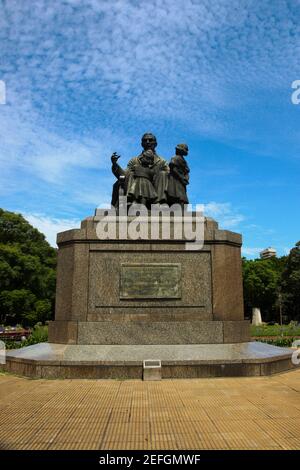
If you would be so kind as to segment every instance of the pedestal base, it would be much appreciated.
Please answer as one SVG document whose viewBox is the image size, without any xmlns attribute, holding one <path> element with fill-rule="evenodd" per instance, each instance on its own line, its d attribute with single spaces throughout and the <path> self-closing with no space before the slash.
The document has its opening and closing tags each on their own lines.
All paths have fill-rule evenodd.
<svg viewBox="0 0 300 470">
<path fill-rule="evenodd" d="M 99 379 L 142 379 L 143 373 L 143 360 L 152 359 L 159 359 L 162 363 L 162 378 L 188 378 L 242 376 L 254 376 L 269 375 L 295 368 L 291 361 L 292 350 L 287 348 L 281 348 L 258 342 L 247 342 L 232 344 L 140 345 L 71 345 L 48 343 L 43 343 L 7 352 L 5 370 L 17 374 L 35 378 L 76 378 Z"/>
<path fill-rule="evenodd" d="M 237 343 L 246 342 L 250 341 L 250 334 L 249 321 L 245 320 L 237 321 L 201 321 L 197 320 L 197 315 L 193 318 L 191 313 L 187 311 L 184 318 L 190 317 L 190 320 L 182 319 L 173 320 L 169 318 L 168 321 L 164 320 L 164 314 L 160 314 L 160 322 L 153 319 L 136 320 L 110 321 L 95 322 L 55 321 L 49 323 L 49 341 L 52 343 L 85 345 L 147 345 L 204 344 Z"/>
</svg>

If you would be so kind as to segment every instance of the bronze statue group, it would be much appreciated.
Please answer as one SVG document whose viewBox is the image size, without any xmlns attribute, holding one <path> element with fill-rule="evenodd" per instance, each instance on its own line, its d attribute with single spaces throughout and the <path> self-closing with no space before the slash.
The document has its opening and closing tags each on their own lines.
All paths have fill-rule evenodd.
<svg viewBox="0 0 300 470">
<path fill-rule="evenodd" d="M 156 154 L 157 141 L 155 136 L 149 132 L 143 135 L 141 142 L 143 149 L 142 153 L 138 156 L 133 158 L 129 161 L 125 170 L 117 163 L 120 156 L 115 153 L 111 156 L 112 166 L 112 171 L 118 181 L 113 185 L 112 205 L 118 207 L 119 194 L 126 196 L 129 205 L 135 203 L 142 204 L 149 208 L 154 204 L 166 204 L 170 206 L 174 204 L 188 204 L 188 200 L 186 188 L 189 183 L 189 168 L 185 158 L 188 154 L 188 146 L 185 144 L 178 144 L 175 150 L 175 154 L 171 159 L 169 163 L 164 159 Z"/>
</svg>

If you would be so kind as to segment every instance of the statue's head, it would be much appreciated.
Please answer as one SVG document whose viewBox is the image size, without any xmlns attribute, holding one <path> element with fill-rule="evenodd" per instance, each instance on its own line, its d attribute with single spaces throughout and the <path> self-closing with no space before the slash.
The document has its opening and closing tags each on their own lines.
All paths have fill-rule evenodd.
<svg viewBox="0 0 300 470">
<path fill-rule="evenodd" d="M 183 143 L 176 145 L 176 154 L 179 155 L 184 155 L 184 156 L 188 155 L 188 145 Z"/>
<path fill-rule="evenodd" d="M 145 151 L 146 150 L 150 149 L 150 150 L 154 151 L 157 145 L 157 141 L 155 136 L 151 133 L 146 133 L 142 136 L 141 143 L 141 144 Z"/>
</svg>

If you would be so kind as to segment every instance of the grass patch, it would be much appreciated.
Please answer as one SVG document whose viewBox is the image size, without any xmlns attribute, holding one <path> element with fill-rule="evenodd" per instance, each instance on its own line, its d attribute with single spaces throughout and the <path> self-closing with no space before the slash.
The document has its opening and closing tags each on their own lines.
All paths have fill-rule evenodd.
<svg viewBox="0 0 300 470">
<path fill-rule="evenodd" d="M 295 322 L 290 322 L 290 324 L 280 326 L 279 324 L 271 325 L 264 324 L 257 326 L 251 325 L 251 336 L 257 336 L 255 337 L 264 336 L 300 336 L 300 327 L 299 323 Z"/>
<path fill-rule="evenodd" d="M 290 337 L 277 337 L 279 338 L 267 339 L 256 339 L 256 341 L 261 341 L 259 342 L 265 343 L 276 346 L 283 347 L 291 347 L 293 342 L 296 338 Z"/>
</svg>

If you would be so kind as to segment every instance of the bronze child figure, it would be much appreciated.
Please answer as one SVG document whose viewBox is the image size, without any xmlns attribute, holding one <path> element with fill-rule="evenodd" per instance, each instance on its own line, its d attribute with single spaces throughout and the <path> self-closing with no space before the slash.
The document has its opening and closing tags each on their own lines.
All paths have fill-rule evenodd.
<svg viewBox="0 0 300 470">
<path fill-rule="evenodd" d="M 189 173 L 190 171 L 187 163 L 184 157 L 188 155 L 188 146 L 185 144 L 178 144 L 175 149 L 176 155 L 171 158 L 169 165 L 170 171 L 168 181 L 168 200 L 169 206 L 176 203 L 181 205 L 188 204 L 188 199 L 186 189 L 186 187 L 189 183 Z"/>
</svg>

